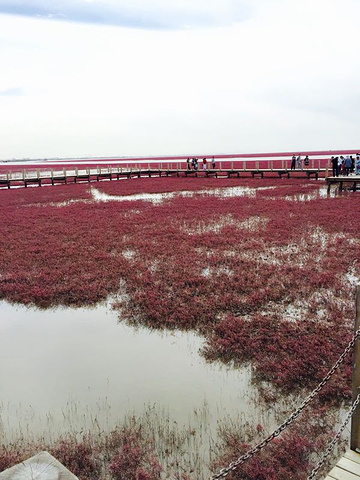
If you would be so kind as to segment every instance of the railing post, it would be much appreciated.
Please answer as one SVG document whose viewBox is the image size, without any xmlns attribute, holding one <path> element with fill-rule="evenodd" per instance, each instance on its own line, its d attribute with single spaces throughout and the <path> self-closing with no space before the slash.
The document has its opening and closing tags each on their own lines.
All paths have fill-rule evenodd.
<svg viewBox="0 0 360 480">
<path fill-rule="evenodd" d="M 352 401 L 354 402 L 360 392 L 360 340 L 359 338 L 355 341 L 354 350 L 353 370 L 352 387 Z M 351 437 L 350 448 L 355 451 L 360 452 L 360 405 L 358 405 L 354 412 L 352 416 L 351 425 Z M 359 330 L 360 326 L 360 286 L 357 286 L 356 293 L 356 308 L 355 331 Z"/>
</svg>

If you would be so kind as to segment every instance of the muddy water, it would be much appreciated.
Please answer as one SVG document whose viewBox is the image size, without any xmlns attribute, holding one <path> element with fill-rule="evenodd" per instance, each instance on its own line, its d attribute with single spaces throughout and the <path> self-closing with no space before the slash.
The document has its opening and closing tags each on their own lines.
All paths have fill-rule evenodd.
<svg viewBox="0 0 360 480">
<path fill-rule="evenodd" d="M 126 415 L 132 412 L 140 414 L 150 406 L 165 410 L 172 421 L 182 425 L 188 424 L 202 413 L 214 432 L 217 422 L 225 418 L 238 418 L 267 425 L 274 423 L 273 415 L 257 406 L 256 391 L 251 385 L 249 368 L 232 370 L 220 365 L 208 364 L 198 353 L 204 339 L 192 333 L 165 333 L 133 328 L 118 322 L 116 314 L 107 304 L 91 309 L 59 309 L 44 311 L 11 305 L 0 301 L 0 336 L 1 340 L 0 361 L 0 440 L 9 441 L 19 434 L 55 436 L 62 432 L 92 429 L 109 430 Z"/>
</svg>

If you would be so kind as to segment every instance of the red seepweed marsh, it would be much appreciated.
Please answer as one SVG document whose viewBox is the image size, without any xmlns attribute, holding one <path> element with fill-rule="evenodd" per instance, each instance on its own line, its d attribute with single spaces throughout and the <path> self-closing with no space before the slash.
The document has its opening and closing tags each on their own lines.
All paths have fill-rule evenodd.
<svg viewBox="0 0 360 480">
<path fill-rule="evenodd" d="M 271 412 L 269 425 L 246 424 L 246 417 L 236 423 L 236 429 L 223 419 L 219 425 L 219 437 L 213 439 L 210 468 L 218 468 L 265 434 L 273 421 L 280 420 L 322 379 L 352 338 L 355 286 L 360 280 L 360 217 L 358 192 L 327 197 L 319 183 L 301 180 L 259 179 L 155 178 L 101 183 L 0 191 L 2 219 L 1 230 L 0 298 L 11 304 L 22 304 L 46 313 L 65 306 L 77 310 L 107 302 L 117 319 L 131 329 L 141 327 L 145 340 L 150 331 L 191 332 L 201 338 L 199 363 L 205 358 L 214 365 L 227 365 L 231 375 L 240 368 L 248 368 L 253 382 L 253 402 Z M 138 414 L 107 429 L 88 428 L 83 434 L 61 431 L 60 438 L 42 439 L 52 444 L 48 448 L 67 458 L 63 451 L 82 452 L 88 461 L 82 470 L 77 458 L 68 461 L 79 478 L 119 478 L 120 470 L 128 472 L 126 478 L 200 478 L 209 473 L 194 456 L 194 444 L 186 454 L 183 439 L 197 436 L 180 430 L 166 436 L 163 428 L 168 422 L 157 419 L 163 427 L 155 426 L 154 416 Z M 306 421 L 297 423 L 271 446 L 271 454 L 265 454 L 241 472 L 242 478 L 305 478 L 338 417 L 338 409 L 351 399 L 351 361 L 348 357 L 345 365 L 324 388 Z M 0 471 L 34 448 L 24 438 L 8 441 L 3 427 L 3 453 Z M 169 435 L 183 452 L 186 462 L 166 462 L 160 452 L 168 448 L 159 437 L 169 442 Z M 302 466 L 298 477 L 294 476 L 294 466 L 287 463 L 285 453 L 290 443 L 297 444 L 299 454 L 293 456 L 296 467 Z M 71 342 L 71 317 L 64 308 L 64 338 Z M 98 357 L 109 355 L 104 337 L 103 342 L 95 343 Z M 73 338 L 73 345 L 87 337 L 83 334 Z M 147 352 L 149 362 L 153 355 L 150 348 Z M 63 353 L 66 357 L 67 346 L 64 339 Z M 79 362 L 74 358 L 74 373 Z M 198 466 L 191 472 L 191 463 Z"/>
</svg>

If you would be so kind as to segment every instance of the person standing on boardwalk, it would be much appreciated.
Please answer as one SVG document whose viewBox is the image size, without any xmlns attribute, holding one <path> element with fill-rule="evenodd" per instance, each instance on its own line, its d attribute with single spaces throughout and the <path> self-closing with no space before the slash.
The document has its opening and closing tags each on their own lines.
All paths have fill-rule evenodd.
<svg viewBox="0 0 360 480">
<path fill-rule="evenodd" d="M 205 156 L 203 159 L 203 170 L 206 171 L 207 169 L 207 160 Z"/>
<path fill-rule="evenodd" d="M 294 154 L 292 157 L 291 166 L 291 170 L 295 170 L 296 164 L 296 157 Z"/>
<path fill-rule="evenodd" d="M 216 167 L 215 159 L 213 155 L 211 162 L 212 162 L 212 168 L 215 169 Z"/>
<path fill-rule="evenodd" d="M 331 159 L 332 167 L 332 171 L 333 177 L 338 177 L 339 173 L 338 166 L 338 157 L 336 157 L 332 156 Z"/>
<path fill-rule="evenodd" d="M 187 164 L 187 170 L 191 170 L 190 159 L 191 158 L 187 158 L 186 162 Z"/>
<path fill-rule="evenodd" d="M 341 175 L 342 173 L 342 164 L 343 166 L 342 161 L 343 157 L 341 156 L 339 157 L 338 158 L 338 175 Z"/>
<path fill-rule="evenodd" d="M 358 154 L 356 155 L 355 164 L 355 173 L 356 175 L 360 175 L 360 154 Z"/>
<path fill-rule="evenodd" d="M 297 168 L 301 170 L 302 170 L 302 162 L 301 157 L 302 156 L 298 155 L 297 160 Z"/>
<path fill-rule="evenodd" d="M 305 167 L 308 167 L 310 163 L 310 161 L 308 156 L 307 154 L 304 160 L 304 163 Z"/>
<path fill-rule="evenodd" d="M 352 162 L 349 156 L 346 156 L 344 163 L 345 175 L 348 176 L 351 171 L 352 163 Z"/>
</svg>

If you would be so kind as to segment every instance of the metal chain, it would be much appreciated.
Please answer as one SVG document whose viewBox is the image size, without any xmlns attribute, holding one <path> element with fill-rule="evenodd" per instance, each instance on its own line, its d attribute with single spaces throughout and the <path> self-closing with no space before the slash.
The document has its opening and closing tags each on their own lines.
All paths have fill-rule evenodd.
<svg viewBox="0 0 360 480">
<path fill-rule="evenodd" d="M 355 342 L 360 335 L 360 330 L 357 330 L 342 354 L 340 356 L 337 361 L 318 385 L 308 396 L 298 408 L 295 412 L 294 412 L 275 430 L 265 439 L 254 447 L 224 468 L 219 471 L 218 473 L 211 476 L 210 480 L 215 480 L 226 477 L 230 472 L 236 470 L 236 468 L 242 464 L 263 448 L 275 438 L 279 436 L 283 430 L 289 426 L 312 400 L 332 376 L 340 365 L 341 365 L 347 355 L 354 346 Z"/>
<path fill-rule="evenodd" d="M 360 393 L 359 393 L 350 410 L 344 422 L 337 433 L 329 444 L 323 456 L 307 478 L 307 480 L 311 480 L 315 478 L 316 475 L 325 462 L 326 459 L 331 452 L 341 436 L 345 428 L 353 414 L 360 402 Z"/>
</svg>

